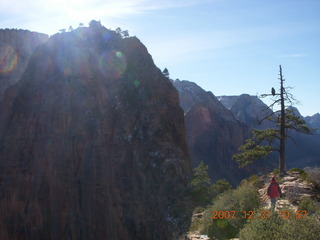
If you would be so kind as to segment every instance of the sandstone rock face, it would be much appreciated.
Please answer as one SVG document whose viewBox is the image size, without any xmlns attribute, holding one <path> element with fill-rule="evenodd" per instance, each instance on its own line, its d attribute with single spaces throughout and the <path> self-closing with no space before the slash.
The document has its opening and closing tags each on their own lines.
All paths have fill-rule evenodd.
<svg viewBox="0 0 320 240">
<path fill-rule="evenodd" d="M 173 85 L 178 89 L 180 98 L 180 104 L 184 110 L 185 114 L 187 140 L 193 167 L 197 166 L 202 161 L 209 166 L 209 174 L 213 182 L 219 179 L 225 178 L 231 183 L 235 185 L 239 183 L 242 178 L 259 171 L 259 168 L 257 164 L 251 166 L 245 169 L 239 169 L 237 162 L 231 159 L 233 154 L 237 153 L 239 147 L 250 134 L 249 128 L 245 125 L 239 122 L 229 110 L 221 104 L 217 98 L 210 92 L 205 91 L 194 83 L 186 81 L 182 81 L 176 80 Z"/>
<path fill-rule="evenodd" d="M 186 191 L 191 173 L 191 166 L 185 139 L 183 111 L 179 105 L 178 93 L 169 81 L 154 64 L 144 45 L 135 37 L 122 39 L 120 35 L 96 24 L 86 28 L 81 28 L 69 33 L 56 34 L 35 51 L 19 83 L 8 89 L 1 110 L 10 113 L 0 119 L 0 219 L 0 240 L 31 239 L 171 239 L 185 229 L 191 216 L 191 211 Z"/>
<path fill-rule="evenodd" d="M 0 29 L 0 102 L 2 101 L 4 92 L 7 88 L 17 82 L 20 78 L 26 67 L 30 57 L 35 49 L 37 47 L 48 40 L 48 36 L 41 33 L 31 32 L 27 30 L 18 30 Z"/>
</svg>

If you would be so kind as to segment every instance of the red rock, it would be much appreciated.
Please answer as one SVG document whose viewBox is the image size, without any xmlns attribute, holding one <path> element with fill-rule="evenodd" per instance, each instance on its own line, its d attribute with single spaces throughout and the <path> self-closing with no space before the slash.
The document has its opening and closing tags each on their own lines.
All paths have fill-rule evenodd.
<svg viewBox="0 0 320 240">
<path fill-rule="evenodd" d="M 186 195 L 191 169 L 185 137 L 183 112 L 179 105 L 178 93 L 169 81 L 154 64 L 144 45 L 136 37 L 123 39 L 116 33 L 105 28 L 93 26 L 86 28 L 81 28 L 69 33 L 56 34 L 35 51 L 23 76 L 18 83 L 7 90 L 1 109 L 7 111 L 7 116 L 0 115 L 0 236 L 2 240 L 33 239 L 169 239 L 185 230 L 191 217 L 190 203 Z"/>
</svg>

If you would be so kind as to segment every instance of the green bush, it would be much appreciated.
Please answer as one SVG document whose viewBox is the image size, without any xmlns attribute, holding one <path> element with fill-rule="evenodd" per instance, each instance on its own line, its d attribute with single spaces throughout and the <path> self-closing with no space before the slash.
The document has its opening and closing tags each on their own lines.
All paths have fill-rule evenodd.
<svg viewBox="0 0 320 240">
<path fill-rule="evenodd" d="M 249 181 L 247 182 L 248 184 L 253 186 L 259 188 L 259 189 L 264 187 L 265 183 L 265 181 L 264 181 L 262 176 L 260 177 L 256 175 L 251 175 L 247 180 Z"/>
<path fill-rule="evenodd" d="M 258 176 L 254 174 L 247 178 L 242 180 L 240 183 L 240 186 L 251 185 L 256 187 L 260 187 L 261 183 L 262 184 L 261 180 Z"/>
<path fill-rule="evenodd" d="M 193 214 L 201 213 L 205 211 L 205 208 L 201 206 L 199 206 L 195 208 L 193 212 Z"/>
<path fill-rule="evenodd" d="M 294 218 L 295 214 L 291 212 L 291 216 L 294 216 L 289 219 L 281 218 L 277 212 L 274 212 L 271 216 L 271 218 L 262 219 L 258 218 L 253 219 L 247 223 L 241 231 L 239 235 L 240 239 L 249 240 L 256 240 L 273 239 L 284 240 L 288 239 L 303 240 L 309 240 L 320 239 L 320 234 L 319 221 L 315 217 L 311 217 L 307 216 L 305 218 L 297 219 Z"/>
<path fill-rule="evenodd" d="M 283 225 L 283 219 L 279 217 L 277 213 L 271 214 L 271 218 L 267 219 L 269 218 L 264 219 L 256 218 L 249 220 L 242 230 L 240 231 L 239 235 L 240 239 L 249 240 L 255 240 L 276 239 L 280 239 L 280 234 L 281 236 L 279 229 L 281 228 L 279 227 Z"/>
<path fill-rule="evenodd" d="M 205 233 L 211 238 L 225 239 L 232 238 L 237 236 L 239 230 L 243 227 L 247 220 L 247 219 L 243 217 L 243 211 L 252 211 L 255 209 L 260 207 L 260 203 L 259 196 L 257 188 L 250 186 L 241 186 L 236 189 L 227 191 L 214 200 L 211 210 L 210 220 L 208 217 L 205 217 Z M 212 219 L 212 211 L 236 211 L 236 217 L 228 219 Z"/>
<path fill-rule="evenodd" d="M 260 204 L 258 189 L 254 187 L 250 186 L 241 186 L 236 189 L 229 191 L 225 194 L 224 194 L 215 201 L 212 210 L 215 211 L 236 211 L 237 214 L 240 215 L 245 211 L 252 211 L 255 209 L 260 207 L 261 203 Z M 245 218 L 239 217 L 241 218 L 228 219 L 235 227 L 239 229 L 243 226 L 246 221 Z"/>
<path fill-rule="evenodd" d="M 210 237 L 213 239 L 217 239 L 222 240 L 235 238 L 236 237 L 238 233 L 238 229 L 235 228 L 228 220 L 224 219 L 217 219 L 211 222 L 213 223 L 209 225 L 206 230 L 206 234 Z M 213 236 L 216 238 L 212 238 Z"/>
<path fill-rule="evenodd" d="M 288 171 L 290 172 L 298 172 L 300 175 L 304 173 L 304 170 L 303 170 L 299 168 L 293 168 Z"/>
<path fill-rule="evenodd" d="M 257 175 L 253 174 L 255 175 L 251 175 L 248 179 L 249 182 L 253 182 L 253 183 L 259 180 L 260 179 Z"/>
<path fill-rule="evenodd" d="M 308 176 L 307 172 L 303 172 L 300 176 L 300 178 L 304 180 L 305 181 L 310 182 L 309 178 L 308 180 Z"/>
<path fill-rule="evenodd" d="M 320 169 L 319 167 L 317 168 L 307 168 L 305 171 L 307 174 L 308 175 L 307 180 L 310 180 L 308 181 L 314 183 L 317 188 L 320 189 Z"/>
<path fill-rule="evenodd" d="M 279 176 L 280 174 L 280 172 L 278 168 L 276 168 L 271 172 L 275 175 L 273 176 Z"/>
<path fill-rule="evenodd" d="M 231 184 L 228 181 L 224 179 L 219 179 L 221 180 L 216 181 L 216 183 L 211 186 L 211 191 L 214 197 L 215 197 L 231 189 L 232 188 Z"/>
<path fill-rule="evenodd" d="M 309 216 L 310 214 L 314 214 L 317 210 L 319 210 L 315 203 L 312 199 L 308 198 L 303 198 L 299 203 L 298 210 L 303 211 L 308 211 Z"/>
<path fill-rule="evenodd" d="M 320 224 L 318 220 L 314 217 L 308 217 L 308 216 L 302 219 L 296 219 L 288 220 L 284 221 L 284 224 L 281 231 L 281 238 L 279 239 L 285 239 L 306 240 L 311 240 L 320 239 Z"/>
</svg>

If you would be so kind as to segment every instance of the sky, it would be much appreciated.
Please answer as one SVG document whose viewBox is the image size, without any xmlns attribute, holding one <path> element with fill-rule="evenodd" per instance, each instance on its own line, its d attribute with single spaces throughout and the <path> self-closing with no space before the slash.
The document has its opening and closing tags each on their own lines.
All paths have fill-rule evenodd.
<svg viewBox="0 0 320 240">
<path fill-rule="evenodd" d="M 77 28 L 80 22 L 87 26 L 92 19 L 99 20 L 106 27 L 112 29 L 119 27 L 123 30 L 128 30 L 130 35 L 138 37 L 147 48 L 155 63 L 162 70 L 167 67 L 172 79 L 188 80 L 196 83 L 206 91 L 211 91 L 215 96 L 226 95 L 239 95 L 245 93 L 252 95 L 257 95 L 269 93 L 272 86 L 279 92 L 279 66 L 281 64 L 285 81 L 285 86 L 292 87 L 291 92 L 300 103 L 295 105 L 303 116 L 310 116 L 320 111 L 320 0 L 163 0 L 159 1 L 149 0 L 0 0 L 0 28 L 9 28 L 26 29 L 53 35 L 61 29 Z"/>
</svg>

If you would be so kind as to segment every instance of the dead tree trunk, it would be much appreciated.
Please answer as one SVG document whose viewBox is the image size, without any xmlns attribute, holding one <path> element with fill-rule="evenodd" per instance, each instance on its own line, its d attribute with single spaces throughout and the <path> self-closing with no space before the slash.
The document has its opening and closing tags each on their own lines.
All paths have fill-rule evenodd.
<svg viewBox="0 0 320 240">
<path fill-rule="evenodd" d="M 280 126 L 280 146 L 279 153 L 280 151 L 279 162 L 279 168 L 280 174 L 284 174 L 285 172 L 285 144 L 286 140 L 285 125 L 285 108 L 284 89 L 283 84 L 284 80 L 283 78 L 281 64 L 280 67 L 280 74 L 279 72 L 280 78 L 279 76 L 280 82 L 280 99 L 281 107 Z"/>
</svg>

